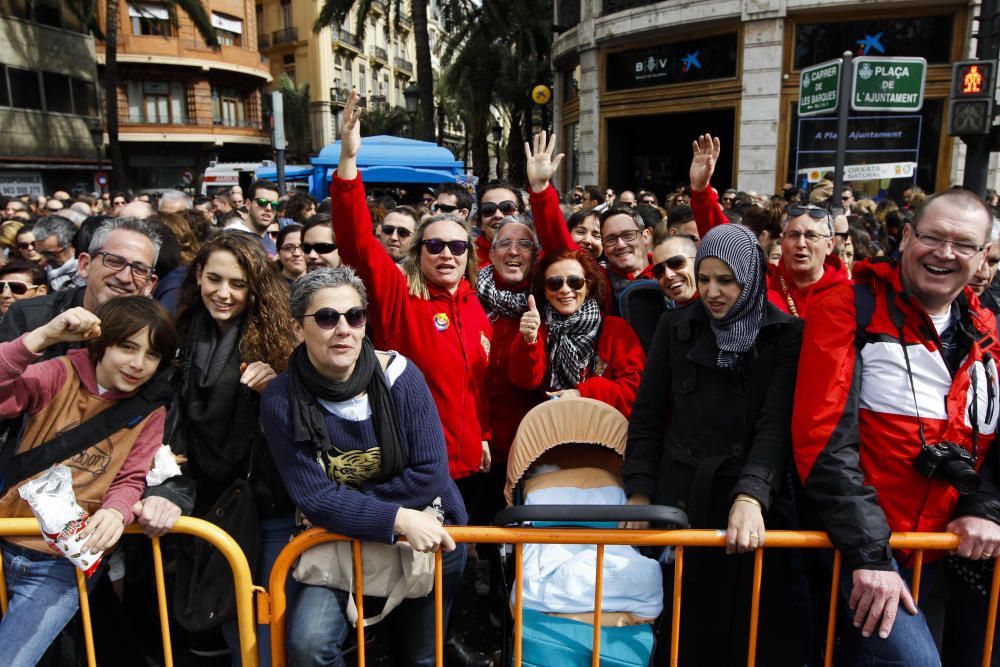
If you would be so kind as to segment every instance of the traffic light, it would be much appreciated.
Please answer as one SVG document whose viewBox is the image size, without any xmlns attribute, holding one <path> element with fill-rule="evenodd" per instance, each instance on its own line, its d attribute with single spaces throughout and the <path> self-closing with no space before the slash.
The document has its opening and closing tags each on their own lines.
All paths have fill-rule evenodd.
<svg viewBox="0 0 1000 667">
<path fill-rule="evenodd" d="M 948 135 L 955 136 L 988 135 L 992 126 L 997 60 L 974 60 L 954 63 L 949 111 Z"/>
</svg>

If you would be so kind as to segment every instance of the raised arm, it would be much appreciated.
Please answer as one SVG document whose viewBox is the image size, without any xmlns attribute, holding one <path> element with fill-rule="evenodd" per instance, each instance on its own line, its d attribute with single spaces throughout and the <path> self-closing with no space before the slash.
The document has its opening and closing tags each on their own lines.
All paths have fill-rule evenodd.
<svg viewBox="0 0 1000 667">
<path fill-rule="evenodd" d="M 557 136 L 553 134 L 546 142 L 546 132 L 542 131 L 533 138 L 534 149 L 526 142 L 525 146 L 527 173 L 529 184 L 529 200 L 536 229 L 543 250 L 547 252 L 557 252 L 565 249 L 580 250 L 579 246 L 573 241 L 562 215 L 557 191 L 551 185 L 550 181 L 565 156 L 561 153 L 553 157 Z"/>
<path fill-rule="evenodd" d="M 692 142 L 693 155 L 690 171 L 691 206 L 701 238 L 713 227 L 730 222 L 723 213 L 716 191 L 709 185 L 720 153 L 720 142 L 718 138 L 705 133 Z"/>
</svg>

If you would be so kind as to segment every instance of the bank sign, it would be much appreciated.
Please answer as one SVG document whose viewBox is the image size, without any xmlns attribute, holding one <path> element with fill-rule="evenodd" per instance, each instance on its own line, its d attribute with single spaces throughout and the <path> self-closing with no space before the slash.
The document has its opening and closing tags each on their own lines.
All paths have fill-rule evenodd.
<svg viewBox="0 0 1000 667">
<path fill-rule="evenodd" d="M 862 56 L 854 59 L 854 72 L 851 97 L 851 109 L 859 111 L 919 112 L 923 101 L 927 64 L 925 58 L 901 57 L 874 57 Z"/>
</svg>

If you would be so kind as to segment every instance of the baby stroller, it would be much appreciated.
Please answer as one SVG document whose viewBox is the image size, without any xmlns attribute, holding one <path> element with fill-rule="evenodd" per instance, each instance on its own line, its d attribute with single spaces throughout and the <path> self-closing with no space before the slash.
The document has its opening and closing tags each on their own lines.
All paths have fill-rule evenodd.
<svg viewBox="0 0 1000 667">
<path fill-rule="evenodd" d="M 628 423 L 624 416 L 609 404 L 586 398 L 563 398 L 544 402 L 530 411 L 521 422 L 510 451 L 505 489 L 508 507 L 497 514 L 494 524 L 543 527 L 562 526 L 617 528 L 620 521 L 649 521 L 658 528 L 687 528 L 687 515 L 673 507 L 627 506 L 621 478 Z M 594 545 L 525 545 L 522 551 L 522 664 L 528 666 L 583 666 L 592 665 L 596 549 Z M 645 667 L 652 660 L 654 637 L 652 626 L 664 605 L 660 562 L 641 555 L 633 546 L 607 545 L 604 554 L 600 654 L 600 665 Z M 513 583 L 513 558 L 506 559 L 506 580 Z M 514 591 L 512 584 L 508 586 L 512 608 Z"/>
</svg>

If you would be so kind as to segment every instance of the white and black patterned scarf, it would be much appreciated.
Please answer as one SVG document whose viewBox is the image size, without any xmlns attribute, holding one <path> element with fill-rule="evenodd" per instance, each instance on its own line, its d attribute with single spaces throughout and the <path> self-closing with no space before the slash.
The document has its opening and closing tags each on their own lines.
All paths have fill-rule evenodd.
<svg viewBox="0 0 1000 667">
<path fill-rule="evenodd" d="M 749 229 L 737 224 L 727 224 L 715 227 L 703 237 L 696 257 L 696 270 L 704 258 L 711 257 L 719 259 L 729 267 L 742 289 L 739 296 L 727 314 L 722 319 L 716 319 L 709 313 L 719 352 L 717 363 L 720 368 L 732 368 L 744 353 L 753 347 L 758 336 L 768 301 L 764 258 L 757 239 Z"/>
<path fill-rule="evenodd" d="M 480 270 L 478 276 L 477 291 L 481 304 L 492 322 L 499 316 L 504 316 L 518 319 L 528 310 L 527 303 L 528 289 L 513 291 L 497 287 L 493 265 L 487 265 Z"/>
<path fill-rule="evenodd" d="M 580 382 L 581 372 L 590 367 L 595 356 L 595 349 L 602 322 L 600 308 L 595 299 L 587 298 L 578 310 L 568 317 L 560 314 L 548 303 L 545 307 L 545 321 L 548 329 L 547 352 L 550 368 L 550 388 L 554 390 L 573 389 Z"/>
</svg>

